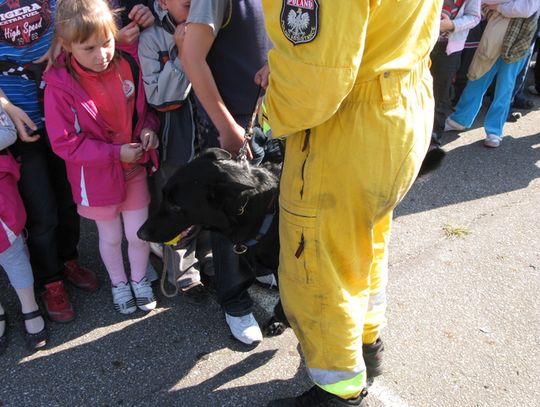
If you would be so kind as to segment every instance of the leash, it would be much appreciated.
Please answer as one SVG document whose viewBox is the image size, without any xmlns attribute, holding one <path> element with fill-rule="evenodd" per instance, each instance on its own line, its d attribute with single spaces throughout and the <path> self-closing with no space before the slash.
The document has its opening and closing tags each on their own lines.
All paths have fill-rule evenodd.
<svg viewBox="0 0 540 407">
<path fill-rule="evenodd" d="M 245 128 L 244 139 L 242 146 L 239 150 L 237 157 L 237 161 L 241 162 L 243 164 L 247 164 L 247 154 L 248 142 L 252 139 L 253 135 L 253 130 L 262 102 L 263 89 L 259 84 L 258 88 L 257 95 L 254 107 L 253 106 L 252 114 L 248 123 Z"/>
</svg>

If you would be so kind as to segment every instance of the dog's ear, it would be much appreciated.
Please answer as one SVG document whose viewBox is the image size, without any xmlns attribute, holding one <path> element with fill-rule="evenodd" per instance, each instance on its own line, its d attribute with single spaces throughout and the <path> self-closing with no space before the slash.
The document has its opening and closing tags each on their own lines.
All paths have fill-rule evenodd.
<svg viewBox="0 0 540 407">
<path fill-rule="evenodd" d="M 232 159 L 232 155 L 227 151 L 219 148 L 210 148 L 206 150 L 198 157 L 202 159 L 213 160 L 228 160 Z"/>
</svg>

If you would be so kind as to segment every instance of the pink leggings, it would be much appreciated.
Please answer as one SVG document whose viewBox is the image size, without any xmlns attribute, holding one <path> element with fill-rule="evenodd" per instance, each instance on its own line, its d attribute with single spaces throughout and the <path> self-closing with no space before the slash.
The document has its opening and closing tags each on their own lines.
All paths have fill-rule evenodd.
<svg viewBox="0 0 540 407">
<path fill-rule="evenodd" d="M 122 222 L 119 214 L 114 220 L 96 220 L 99 237 L 99 250 L 103 261 L 111 279 L 112 285 L 116 285 L 121 282 L 127 282 L 128 280 L 124 267 L 121 244 L 122 244 Z M 121 215 L 123 219 L 125 234 L 128 244 L 128 255 L 131 271 L 131 280 L 137 282 L 144 278 L 146 274 L 150 251 L 148 242 L 139 239 L 136 233 L 148 217 L 148 208 L 128 211 L 123 211 Z"/>
</svg>

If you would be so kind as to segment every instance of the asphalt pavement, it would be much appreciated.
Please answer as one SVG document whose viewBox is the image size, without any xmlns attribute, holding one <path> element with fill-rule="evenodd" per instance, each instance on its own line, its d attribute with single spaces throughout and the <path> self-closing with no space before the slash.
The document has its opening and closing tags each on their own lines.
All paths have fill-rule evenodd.
<svg viewBox="0 0 540 407">
<path fill-rule="evenodd" d="M 536 98 L 537 108 L 505 128 L 506 135 L 500 148 L 489 149 L 482 146 L 483 128 L 476 128 L 459 134 L 448 133 L 443 140 L 448 154 L 441 168 L 419 180 L 395 212 L 390 261 L 390 280 L 388 288 L 388 326 L 384 332 L 386 372 L 370 389 L 368 407 L 540 406 L 539 380 L 540 318 L 540 240 L 539 235 L 540 171 L 540 99 Z M 0 276 L 0 298 L 10 318 L 10 343 L 7 353 L 0 357 L 0 406 L 264 406 L 271 399 L 297 394 L 310 387 L 292 330 L 277 338 L 267 338 L 256 348 L 249 348 L 232 339 L 218 305 L 212 300 L 201 306 L 190 305 L 182 298 L 158 297 L 158 309 L 147 314 L 140 311 L 126 318 L 113 310 L 109 280 L 99 257 L 95 225 L 84 221 L 80 249 L 82 263 L 96 271 L 104 284 L 97 293 L 89 294 L 68 286 L 78 316 L 71 324 L 50 323 L 51 339 L 47 349 L 32 354 L 25 350 L 17 300 L 4 275 Z M 277 298 L 276 291 L 259 286 L 251 289 L 257 301 L 255 312 L 258 321 L 266 321 Z"/>
</svg>

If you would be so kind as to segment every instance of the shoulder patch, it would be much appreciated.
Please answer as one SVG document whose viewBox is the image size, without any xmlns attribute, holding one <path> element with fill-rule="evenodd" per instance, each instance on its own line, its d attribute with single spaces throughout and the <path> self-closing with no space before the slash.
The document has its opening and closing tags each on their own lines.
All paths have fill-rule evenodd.
<svg viewBox="0 0 540 407">
<path fill-rule="evenodd" d="M 280 18 L 280 23 L 282 31 L 286 38 L 295 45 L 306 43 L 313 41 L 318 34 L 319 26 L 319 5 L 318 0 L 282 0 L 282 8 Z"/>
</svg>

